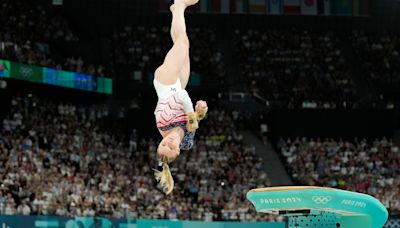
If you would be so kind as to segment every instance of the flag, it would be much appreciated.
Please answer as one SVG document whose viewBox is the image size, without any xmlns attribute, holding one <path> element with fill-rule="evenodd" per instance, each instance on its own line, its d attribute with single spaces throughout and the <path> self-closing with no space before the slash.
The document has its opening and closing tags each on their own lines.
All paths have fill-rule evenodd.
<svg viewBox="0 0 400 228">
<path fill-rule="evenodd" d="M 231 9 L 231 13 L 248 13 L 248 11 L 249 5 L 248 0 L 231 0 L 231 4 L 230 9 Z"/>
<path fill-rule="evenodd" d="M 335 6 L 335 15 L 342 16 L 352 16 L 353 12 L 353 1 L 351 0 L 337 0 Z"/>
<path fill-rule="evenodd" d="M 221 10 L 221 0 L 209 0 L 207 1 L 212 2 L 212 12 L 217 13 L 219 13 Z"/>
<path fill-rule="evenodd" d="M 332 2 L 331 4 L 331 0 L 318 0 L 317 4 L 318 14 L 319 15 L 331 15 L 331 5 L 333 4 L 334 0 L 332 0 Z"/>
<path fill-rule="evenodd" d="M 232 1 L 228 0 L 221 0 L 221 13 L 229 13 L 230 11 L 230 2 Z"/>
<path fill-rule="evenodd" d="M 306 15 L 316 15 L 317 13 L 317 0 L 301 0 L 301 14 Z"/>
<path fill-rule="evenodd" d="M 267 9 L 268 7 L 268 13 L 272 15 L 278 15 L 282 14 L 283 10 L 283 6 L 282 1 L 284 0 L 268 0 L 268 4 Z"/>
<path fill-rule="evenodd" d="M 202 0 L 204 1 L 200 1 L 200 12 L 202 13 L 206 13 L 211 11 L 209 11 L 209 7 L 208 4 L 209 6 L 209 1 L 207 0 Z"/>
<path fill-rule="evenodd" d="M 369 7 L 370 3 L 369 0 L 353 0 L 353 16 L 368 16 L 369 14 Z"/>
<path fill-rule="evenodd" d="M 236 0 L 230 0 L 230 13 L 234 13 L 236 10 Z"/>
<path fill-rule="evenodd" d="M 230 7 L 230 0 L 203 0 L 199 2 L 200 6 L 200 12 L 203 13 L 229 13 Z"/>
<path fill-rule="evenodd" d="M 265 14 L 266 12 L 266 4 L 265 0 L 249 0 L 249 12 L 253 14 Z"/>
<path fill-rule="evenodd" d="M 300 13 L 300 1 L 298 0 L 284 0 L 284 14 L 287 15 L 299 15 Z"/>
</svg>

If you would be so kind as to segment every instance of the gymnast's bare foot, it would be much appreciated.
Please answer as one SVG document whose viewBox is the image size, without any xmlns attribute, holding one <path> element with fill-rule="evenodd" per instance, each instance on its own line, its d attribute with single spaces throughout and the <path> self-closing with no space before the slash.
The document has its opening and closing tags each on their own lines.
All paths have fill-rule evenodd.
<svg viewBox="0 0 400 228">
<path fill-rule="evenodd" d="M 199 0 L 175 0 L 174 3 L 175 4 L 182 4 L 187 7 L 193 5 L 197 4 Z"/>
</svg>

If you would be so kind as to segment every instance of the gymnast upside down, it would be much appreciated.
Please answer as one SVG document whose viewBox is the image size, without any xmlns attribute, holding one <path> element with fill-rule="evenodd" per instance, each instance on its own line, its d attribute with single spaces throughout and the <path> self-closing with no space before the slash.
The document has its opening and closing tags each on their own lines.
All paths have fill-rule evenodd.
<svg viewBox="0 0 400 228">
<path fill-rule="evenodd" d="M 184 14 L 187 7 L 196 4 L 199 0 L 175 0 L 170 9 L 172 13 L 171 35 L 173 42 L 173 46 L 169 51 L 164 60 L 163 64 L 156 69 L 155 74 L 154 85 L 158 98 L 158 102 L 155 111 L 155 116 L 158 130 L 163 138 L 158 147 L 157 152 L 157 156 L 159 160 L 159 167 L 155 172 L 155 177 L 158 182 L 158 187 L 167 195 L 171 193 L 174 187 L 174 182 L 168 164 L 176 159 L 180 153 L 180 149 L 185 150 L 189 150 L 193 146 L 193 142 L 196 129 L 199 127 L 198 122 L 204 118 L 208 109 L 207 103 L 201 100 L 197 101 L 196 106 L 194 110 L 192 101 L 185 89 L 189 80 L 190 72 L 189 45 L 189 40 L 186 31 L 186 27 Z"/>
</svg>

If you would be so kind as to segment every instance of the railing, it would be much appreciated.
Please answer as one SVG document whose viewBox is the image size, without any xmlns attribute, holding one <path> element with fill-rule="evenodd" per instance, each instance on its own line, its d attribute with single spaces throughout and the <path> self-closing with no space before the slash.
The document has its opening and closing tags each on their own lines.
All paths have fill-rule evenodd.
<svg viewBox="0 0 400 228">
<path fill-rule="evenodd" d="M 247 93 L 241 92 L 229 92 L 227 93 L 218 93 L 218 97 L 220 100 L 234 102 L 243 102 L 248 100 L 251 99 L 251 95 Z"/>
</svg>

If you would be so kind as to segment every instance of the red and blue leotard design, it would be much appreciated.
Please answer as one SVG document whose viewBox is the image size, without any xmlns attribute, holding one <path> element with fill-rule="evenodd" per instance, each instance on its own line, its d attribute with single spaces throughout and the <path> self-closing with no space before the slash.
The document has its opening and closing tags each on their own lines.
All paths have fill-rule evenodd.
<svg viewBox="0 0 400 228">
<path fill-rule="evenodd" d="M 165 99 L 159 98 L 159 99 L 155 112 L 156 121 L 158 129 L 164 131 L 168 129 L 165 129 L 172 125 L 181 125 L 181 124 L 185 125 L 187 122 L 187 116 L 185 113 L 183 106 L 183 101 L 178 97 L 178 93 L 174 93 L 174 94 Z"/>
<path fill-rule="evenodd" d="M 180 149 L 184 150 L 188 150 L 192 148 L 194 144 L 194 140 L 195 132 L 188 132 L 186 128 L 187 116 L 184 111 L 183 106 L 183 101 L 178 97 L 178 93 L 176 93 L 165 99 L 159 99 L 155 112 L 156 121 L 158 129 L 162 131 L 166 131 L 171 129 L 175 127 L 181 127 L 184 131 L 184 137 L 181 142 Z"/>
</svg>

